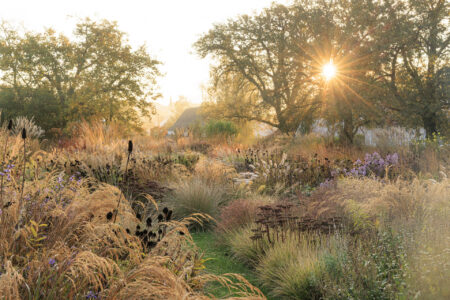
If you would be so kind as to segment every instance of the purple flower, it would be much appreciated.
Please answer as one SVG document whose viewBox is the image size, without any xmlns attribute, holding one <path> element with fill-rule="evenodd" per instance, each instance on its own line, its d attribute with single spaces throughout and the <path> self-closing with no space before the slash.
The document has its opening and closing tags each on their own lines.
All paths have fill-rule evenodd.
<svg viewBox="0 0 450 300">
<path fill-rule="evenodd" d="M 97 294 L 92 291 L 89 291 L 87 295 L 86 294 L 86 299 L 97 299 Z"/>
<path fill-rule="evenodd" d="M 52 257 L 49 261 L 49 265 L 52 267 L 56 264 L 56 260 L 53 258 Z"/>
</svg>

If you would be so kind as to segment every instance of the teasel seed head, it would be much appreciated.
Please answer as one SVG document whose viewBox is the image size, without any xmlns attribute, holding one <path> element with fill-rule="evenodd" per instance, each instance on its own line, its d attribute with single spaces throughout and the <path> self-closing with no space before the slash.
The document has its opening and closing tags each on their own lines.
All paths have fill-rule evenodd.
<svg viewBox="0 0 450 300">
<path fill-rule="evenodd" d="M 128 152 L 131 153 L 132 153 L 133 149 L 133 145 L 132 140 L 129 140 L 128 145 Z"/>
<path fill-rule="evenodd" d="M 158 218 L 158 222 L 162 222 L 163 220 L 163 215 L 161 214 L 159 214 L 157 218 Z"/>
</svg>

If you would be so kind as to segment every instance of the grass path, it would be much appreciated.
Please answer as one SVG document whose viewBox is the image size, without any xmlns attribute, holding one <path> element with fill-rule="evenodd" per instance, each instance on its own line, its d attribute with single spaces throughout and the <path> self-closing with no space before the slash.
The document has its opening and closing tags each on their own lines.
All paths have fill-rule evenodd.
<svg viewBox="0 0 450 300">
<path fill-rule="evenodd" d="M 204 259 L 208 260 L 204 264 L 208 272 L 217 275 L 221 275 L 227 273 L 234 273 L 239 274 L 246 278 L 251 283 L 259 288 L 255 274 L 246 266 L 230 257 L 223 247 L 219 246 L 216 241 L 216 237 L 214 232 L 197 232 L 191 234 L 196 244 L 204 253 Z M 218 284 L 211 284 L 206 287 L 206 292 L 210 293 L 219 298 L 224 297 L 228 295 L 228 290 L 224 287 Z M 262 290 L 265 295 L 266 293 Z"/>
</svg>

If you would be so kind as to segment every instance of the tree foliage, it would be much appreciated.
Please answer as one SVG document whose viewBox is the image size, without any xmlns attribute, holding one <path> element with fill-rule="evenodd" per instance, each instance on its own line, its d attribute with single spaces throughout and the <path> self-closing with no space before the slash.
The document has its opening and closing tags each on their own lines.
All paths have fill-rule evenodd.
<svg viewBox="0 0 450 300">
<path fill-rule="evenodd" d="M 156 91 L 156 79 L 160 74 L 158 67 L 160 62 L 150 57 L 144 45 L 135 50 L 129 45 L 124 33 L 119 30 L 116 23 L 104 20 L 99 23 L 86 18 L 77 24 L 71 39 L 50 29 L 42 33 L 27 32 L 23 35 L 4 22 L 0 28 L 0 46 L 1 94 L 8 98 L 0 98 L 0 103 L 7 104 L 4 109 L 11 114 L 27 112 L 39 119 L 39 115 L 47 109 L 51 110 L 53 122 L 47 126 L 63 127 L 72 122 L 76 122 L 82 119 L 98 119 L 106 121 L 118 121 L 133 127 L 140 126 L 140 116 L 150 116 L 152 106 L 149 100 L 156 99 L 159 95 Z"/>
<path fill-rule="evenodd" d="M 224 117 L 260 121 L 276 127 L 286 133 L 295 131 L 299 125 L 307 125 L 320 116 L 339 129 L 341 138 L 351 143 L 359 127 L 387 123 L 414 127 L 423 126 L 429 135 L 448 125 L 449 97 L 449 2 L 444 0 L 389 0 L 385 1 L 365 0 L 342 0 L 336 1 L 314 0 L 300 0 L 289 6 L 274 4 L 260 13 L 252 16 L 245 15 L 215 26 L 198 40 L 195 46 L 201 57 L 211 55 L 217 63 L 212 68 L 212 82 L 209 92 L 211 100 L 206 106 L 206 110 L 217 115 L 220 111 Z M 338 69 L 338 75 L 327 83 L 321 76 L 321 67 L 332 59 Z"/>
<path fill-rule="evenodd" d="M 253 16 L 244 15 L 225 24 L 219 24 L 198 40 L 195 46 L 202 57 L 212 54 L 220 62 L 212 70 L 213 77 L 219 85 L 233 85 L 238 88 L 243 85 L 245 92 L 235 91 L 240 94 L 242 102 L 238 105 L 251 106 L 250 110 L 242 109 L 233 113 L 236 117 L 259 121 L 277 127 L 283 132 L 289 133 L 294 132 L 305 115 L 312 113 L 317 107 L 317 88 L 311 83 L 317 71 L 310 62 L 311 58 L 307 50 L 301 47 L 308 39 L 315 38 L 305 29 L 309 26 L 302 16 L 306 12 L 302 9 L 294 10 L 282 5 L 275 5 L 265 10 L 260 14 Z"/>
</svg>

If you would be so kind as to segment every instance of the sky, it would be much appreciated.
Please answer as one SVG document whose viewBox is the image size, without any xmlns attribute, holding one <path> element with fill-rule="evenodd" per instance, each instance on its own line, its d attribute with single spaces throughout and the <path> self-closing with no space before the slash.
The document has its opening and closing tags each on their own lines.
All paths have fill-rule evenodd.
<svg viewBox="0 0 450 300">
<path fill-rule="evenodd" d="M 240 14 L 250 14 L 270 5 L 274 0 L 119 0 L 12 0 L 0 0 L 0 19 L 10 22 L 15 26 L 22 27 L 28 30 L 41 31 L 46 28 L 52 28 L 67 35 L 71 34 L 78 19 L 88 17 L 95 20 L 104 19 L 118 22 L 119 29 L 127 33 L 131 45 L 136 47 L 145 43 L 150 54 L 164 63 L 160 70 L 166 75 L 159 80 L 160 90 L 164 97 L 157 102 L 167 105 L 172 97 L 173 102 L 180 96 L 185 96 L 191 102 L 198 103 L 202 101 L 202 85 L 206 85 L 209 79 L 209 60 L 199 58 L 192 48 L 193 43 L 216 23 L 221 23 Z M 289 1 L 277 0 L 278 3 L 286 3 Z"/>
</svg>

